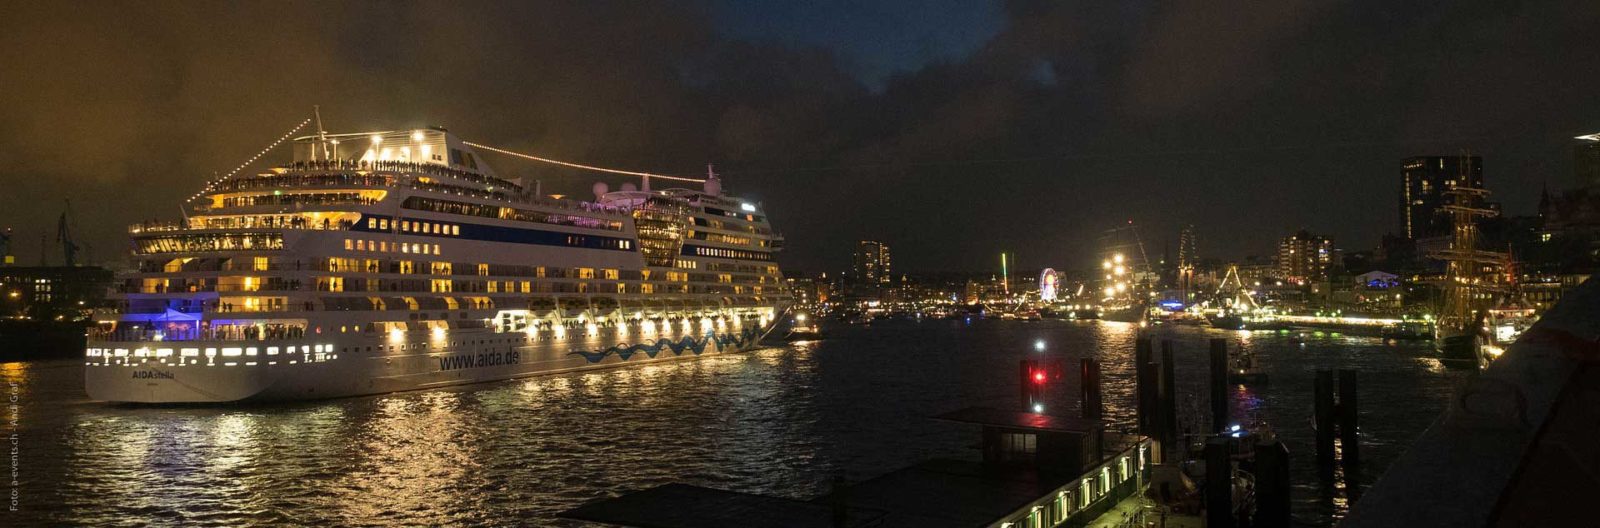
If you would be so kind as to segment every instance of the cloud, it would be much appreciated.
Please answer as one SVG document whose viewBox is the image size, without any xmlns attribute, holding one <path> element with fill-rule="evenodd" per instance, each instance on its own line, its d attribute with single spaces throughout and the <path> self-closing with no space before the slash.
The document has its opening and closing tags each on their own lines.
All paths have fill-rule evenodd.
<svg viewBox="0 0 1600 528">
<path fill-rule="evenodd" d="M 790 242 L 784 265 L 817 271 L 846 265 L 851 238 L 886 238 L 908 269 L 984 269 L 1000 249 L 1018 250 L 1025 264 L 1068 268 L 1091 261 L 1097 233 L 1130 217 L 1145 225 L 1153 248 L 1188 222 L 1200 225 L 1208 256 L 1264 252 L 1276 237 L 1303 226 L 1332 233 L 1342 246 L 1360 248 L 1391 227 L 1397 159 L 1421 151 L 1476 148 L 1489 158 L 1490 183 L 1515 212 L 1540 181 L 1566 168 L 1566 137 L 1600 124 L 1583 110 L 1596 104 L 1600 19 L 1594 5 L 1470 3 L 1415 7 L 1378 1 L 1329 3 L 1077 2 L 1018 0 L 1003 3 L 1004 26 L 970 53 L 901 69 L 881 80 L 862 81 L 848 50 L 727 36 L 700 2 L 313 3 L 309 2 L 15 4 L 0 21 L 0 80 L 5 104 L 0 104 L 0 226 L 15 226 L 22 241 L 51 229 L 63 197 L 73 197 L 80 224 L 102 260 L 125 251 L 124 223 L 176 215 L 176 205 L 215 172 L 230 170 L 320 106 L 330 130 L 345 131 L 440 125 L 485 143 L 603 165 L 696 174 L 710 161 L 727 173 L 730 189 L 764 201 Z M 540 178 L 548 189 L 584 195 L 595 175 L 492 158 L 501 173 Z M 910 23 L 961 24 L 946 17 L 908 16 Z M 905 33 L 940 35 L 940 26 Z M 1496 173 L 1497 159 L 1519 164 Z"/>
</svg>

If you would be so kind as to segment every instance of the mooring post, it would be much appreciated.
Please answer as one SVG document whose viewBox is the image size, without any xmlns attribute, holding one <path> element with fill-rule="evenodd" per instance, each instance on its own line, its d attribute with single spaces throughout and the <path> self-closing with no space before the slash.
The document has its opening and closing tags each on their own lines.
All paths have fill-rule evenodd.
<svg viewBox="0 0 1600 528">
<path fill-rule="evenodd" d="M 1165 455 L 1181 455 L 1182 451 L 1178 447 L 1179 437 L 1176 414 L 1175 375 L 1175 366 L 1173 344 L 1172 340 L 1163 340 L 1161 354 L 1159 400 L 1159 422 L 1158 429 L 1161 433 L 1162 447 L 1164 452 L 1163 461 L 1169 460 Z"/>
<path fill-rule="evenodd" d="M 1082 358 L 1081 363 L 1081 397 L 1082 415 L 1084 419 L 1099 421 L 1103 415 L 1103 401 L 1101 383 L 1101 373 L 1099 361 L 1093 358 Z"/>
<path fill-rule="evenodd" d="M 1335 457 L 1334 452 L 1334 434 L 1335 424 L 1333 371 L 1320 369 L 1316 373 L 1314 388 L 1314 423 L 1316 435 L 1315 443 L 1317 461 L 1325 476 L 1331 475 Z"/>
<path fill-rule="evenodd" d="M 1227 432 L 1230 424 L 1228 392 L 1228 360 L 1227 341 L 1222 338 L 1211 338 L 1210 343 L 1210 391 L 1212 422 L 1212 432 L 1217 433 Z"/>
<path fill-rule="evenodd" d="M 1357 371 L 1350 369 L 1340 369 L 1338 376 L 1339 392 L 1338 415 L 1339 436 L 1341 441 L 1341 462 L 1347 467 L 1360 465 L 1358 410 L 1359 410 L 1357 393 L 1358 385 Z"/>
<path fill-rule="evenodd" d="M 1255 447 L 1255 485 L 1257 509 L 1250 526 L 1265 527 L 1290 527 L 1290 497 L 1291 483 L 1289 469 L 1289 453 L 1285 445 L 1279 440 L 1269 444 L 1260 444 Z"/>
<path fill-rule="evenodd" d="M 1024 409 L 1031 409 L 1033 403 L 1032 399 L 1033 391 L 1032 387 L 1033 383 L 1032 379 L 1033 361 L 1028 359 L 1022 359 L 1019 365 L 1019 394 L 1021 405 Z"/>
<path fill-rule="evenodd" d="M 1136 405 L 1138 432 L 1148 437 L 1155 438 L 1156 432 L 1153 425 L 1155 413 L 1156 389 L 1156 373 L 1153 361 L 1153 342 L 1152 338 L 1141 336 L 1136 339 L 1135 362 L 1136 390 Z"/>
<path fill-rule="evenodd" d="M 836 528 L 845 528 L 849 523 L 847 506 L 848 502 L 846 495 L 848 491 L 848 484 L 846 478 L 841 474 L 835 474 L 832 484 L 832 491 L 830 499 L 832 512 L 831 525 Z"/>
<path fill-rule="evenodd" d="M 1233 488 L 1233 470 L 1231 456 L 1231 438 L 1217 436 L 1208 439 L 1204 447 L 1204 454 L 1206 473 L 1204 492 L 1207 528 L 1232 528 L 1234 524 L 1232 492 Z"/>
</svg>

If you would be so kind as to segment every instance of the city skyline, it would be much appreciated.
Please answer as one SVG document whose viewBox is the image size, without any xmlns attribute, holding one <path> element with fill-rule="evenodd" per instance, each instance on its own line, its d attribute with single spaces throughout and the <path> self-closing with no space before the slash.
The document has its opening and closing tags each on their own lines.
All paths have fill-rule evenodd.
<svg viewBox="0 0 1600 528">
<path fill-rule="evenodd" d="M 1372 247 L 1394 227 L 1396 163 L 1405 157 L 1470 152 L 1484 158 L 1485 183 L 1511 215 L 1533 214 L 1541 188 L 1566 189 L 1574 179 L 1573 136 L 1600 131 L 1600 119 L 1586 114 L 1600 60 L 1579 44 L 1594 41 L 1596 7 L 1538 4 L 1503 10 L 1473 3 L 1435 13 L 1368 2 L 1334 7 L 1280 6 L 1246 22 L 1220 18 L 1212 32 L 1179 21 L 1216 16 L 1196 2 L 1145 8 L 1015 2 L 979 5 L 961 17 L 822 5 L 853 20 L 818 33 L 754 36 L 784 11 L 732 6 L 600 6 L 580 11 L 560 4 L 511 8 L 486 4 L 451 10 L 456 23 L 428 27 L 429 7 L 402 14 L 336 7 L 314 21 L 287 17 L 271 4 L 244 4 L 235 12 L 176 4 L 139 6 L 142 31 L 117 30 L 127 6 L 70 15 L 53 6 L 25 6 L 5 40 L 19 55 L 2 67 L 28 103 L 0 110 L 0 152 L 10 153 L 0 225 L 13 227 L 19 263 L 37 263 L 39 233 L 51 234 L 65 198 L 72 198 L 80 237 L 98 262 L 123 252 L 125 224 L 179 215 L 171 205 L 274 140 L 262 130 L 286 130 L 320 104 L 330 131 L 397 129 L 439 123 L 469 137 L 553 157 L 633 169 L 695 175 L 714 162 L 732 190 L 759 199 L 786 228 L 785 264 L 796 269 L 844 269 L 851 255 L 834 249 L 833 237 L 885 239 L 908 269 L 987 269 L 994 252 L 1032 247 L 1018 257 L 1043 267 L 1092 260 L 1095 233 L 1132 218 L 1154 243 L 1175 242 L 1181 225 L 1195 224 L 1203 255 L 1267 254 L 1284 229 L 1304 227 L 1356 248 Z M 617 186 L 624 180 L 533 166 L 497 157 L 488 160 L 504 173 L 541 178 L 546 189 L 581 197 L 597 178 Z M 244 80 L 259 68 L 304 81 L 266 95 Z M 1512 20 L 1532 20 L 1545 29 L 1535 38 L 1503 28 Z M 412 30 L 404 43 L 381 40 L 388 29 Z M 435 74 L 422 74 L 410 64 L 449 64 Z M 225 49 L 195 45 L 196 39 L 231 42 Z M 129 46 L 141 38 L 158 38 L 165 46 Z"/>
</svg>

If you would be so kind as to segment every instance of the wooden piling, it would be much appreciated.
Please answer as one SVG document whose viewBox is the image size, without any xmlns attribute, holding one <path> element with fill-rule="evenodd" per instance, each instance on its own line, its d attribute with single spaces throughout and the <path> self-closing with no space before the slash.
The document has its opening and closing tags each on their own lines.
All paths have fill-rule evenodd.
<svg viewBox="0 0 1600 528">
<path fill-rule="evenodd" d="M 1155 437 L 1155 429 L 1153 425 L 1155 413 L 1155 405 L 1157 389 L 1156 384 L 1156 372 L 1152 361 L 1153 351 L 1153 342 L 1151 338 L 1141 336 L 1136 339 L 1135 360 L 1136 408 L 1138 431 L 1141 435 Z"/>
<path fill-rule="evenodd" d="M 1358 412 L 1359 408 L 1357 394 L 1358 384 L 1357 371 L 1349 369 L 1340 369 L 1338 376 L 1339 399 L 1338 408 L 1338 419 L 1339 437 L 1341 441 L 1341 462 L 1347 467 L 1359 465 L 1360 461 Z"/>
<path fill-rule="evenodd" d="M 1034 361 L 1029 359 L 1024 359 L 1020 361 L 1019 370 L 1019 393 L 1021 405 L 1024 409 L 1031 409 L 1033 404 L 1033 396 L 1034 392 L 1033 387 L 1032 372 L 1034 369 Z"/>
<path fill-rule="evenodd" d="M 1177 418 L 1175 387 L 1175 367 L 1173 342 L 1169 340 L 1162 340 L 1159 388 L 1159 407 L 1158 429 L 1160 433 L 1164 454 L 1179 455 L 1183 451 L 1178 447 L 1179 438 Z"/>
<path fill-rule="evenodd" d="M 1269 527 L 1286 527 L 1291 525 L 1290 508 L 1291 484 L 1289 466 L 1289 453 L 1285 445 L 1279 440 L 1269 444 L 1260 444 L 1255 447 L 1254 468 L 1256 500 L 1256 511 L 1250 526 Z"/>
<path fill-rule="evenodd" d="M 1316 437 L 1315 441 L 1317 462 L 1325 475 L 1330 475 L 1335 461 L 1334 448 L 1335 419 L 1334 402 L 1334 387 L 1333 372 L 1329 370 L 1317 370 L 1314 386 L 1314 422 Z"/>
<path fill-rule="evenodd" d="M 1210 343 L 1210 376 L 1209 385 L 1213 433 L 1223 433 L 1228 431 L 1230 424 L 1228 391 L 1229 367 L 1227 344 L 1226 340 L 1222 338 L 1211 338 Z"/>
<path fill-rule="evenodd" d="M 1101 371 L 1099 361 L 1093 358 L 1082 358 L 1080 372 L 1081 380 L 1081 396 L 1082 418 L 1089 420 L 1101 420 L 1103 415 L 1103 400 L 1101 384 Z"/>
<path fill-rule="evenodd" d="M 1206 477 L 1204 485 L 1204 501 L 1206 513 L 1206 528 L 1230 528 L 1234 527 L 1233 502 L 1233 469 L 1231 455 L 1231 439 L 1227 437 L 1213 437 L 1208 439 L 1204 447 L 1204 455 L 1206 471 Z"/>
</svg>

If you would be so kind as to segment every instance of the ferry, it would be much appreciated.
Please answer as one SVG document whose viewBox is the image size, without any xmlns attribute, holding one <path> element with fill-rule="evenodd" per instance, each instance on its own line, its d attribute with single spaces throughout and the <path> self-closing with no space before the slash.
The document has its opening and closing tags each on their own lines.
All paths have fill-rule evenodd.
<svg viewBox="0 0 1600 528">
<path fill-rule="evenodd" d="M 98 314 L 87 344 L 85 387 L 91 399 L 113 402 L 172 403 L 317 399 L 404 391 L 739 352 L 752 348 L 773 329 L 791 302 L 775 257 L 784 244 L 760 204 L 723 193 L 721 178 L 710 172 L 698 188 L 652 189 L 649 174 L 616 190 L 597 182 L 593 202 L 541 195 L 522 182 L 502 178 L 485 162 L 484 152 L 519 155 L 465 141 L 441 127 L 420 129 L 294 137 L 292 161 L 257 173 L 245 172 L 212 181 L 183 206 L 183 221 L 142 223 L 130 227 L 134 266 L 114 280 L 112 307 Z"/>
</svg>

